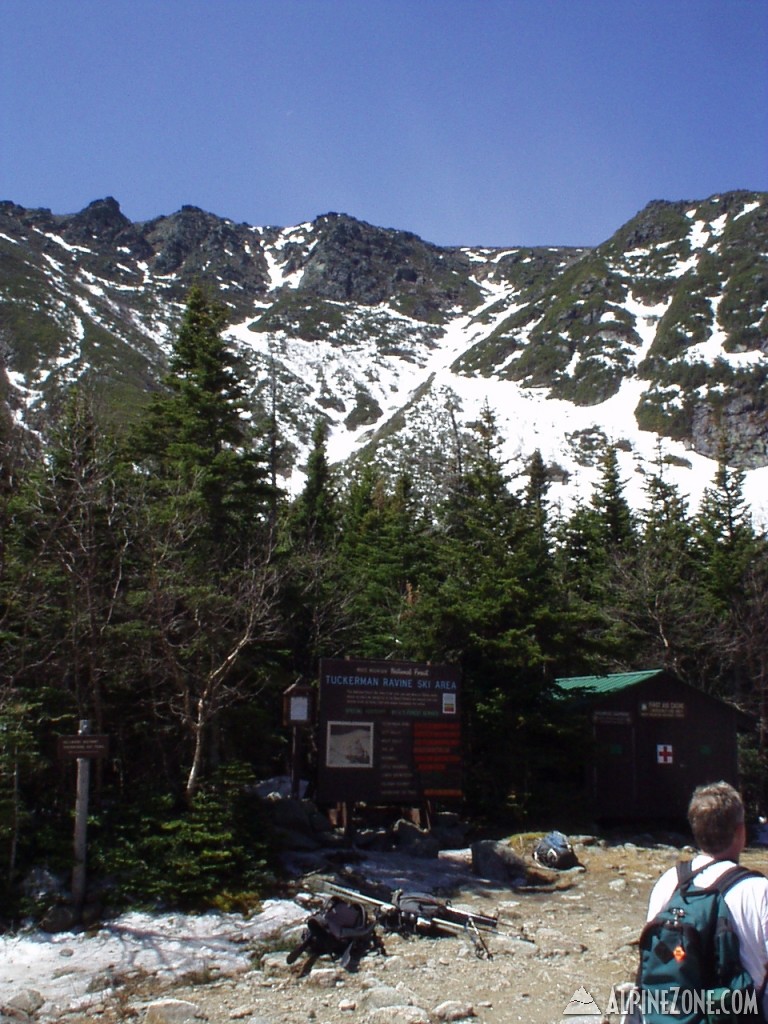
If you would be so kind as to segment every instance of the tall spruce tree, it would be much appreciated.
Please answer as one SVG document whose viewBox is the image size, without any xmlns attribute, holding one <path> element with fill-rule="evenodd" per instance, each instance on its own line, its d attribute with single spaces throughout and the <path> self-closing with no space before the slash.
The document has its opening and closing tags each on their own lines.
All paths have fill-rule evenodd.
<svg viewBox="0 0 768 1024">
<path fill-rule="evenodd" d="M 582 624 L 564 600 L 557 573 L 555 551 L 555 534 L 556 528 L 548 496 L 550 485 L 550 479 L 540 451 L 536 450 L 526 464 L 524 475 L 528 479 L 522 496 L 518 536 L 515 542 L 515 558 L 518 576 L 524 586 L 526 598 L 526 613 L 541 652 L 541 661 L 534 670 L 549 679 L 553 670 L 558 675 L 568 673 L 573 650 L 578 647 Z"/>
<path fill-rule="evenodd" d="M 327 457 L 327 426 L 319 419 L 313 430 L 312 445 L 307 461 L 305 487 L 286 514 L 281 524 L 280 552 L 285 569 L 283 584 L 283 613 L 289 629 L 288 643 L 293 671 L 310 678 L 316 677 L 319 658 L 342 654 L 351 626 L 349 602 L 339 551 L 341 513 L 336 479 Z"/>
<path fill-rule="evenodd" d="M 702 580 L 710 600 L 716 608 L 727 608 L 739 593 L 745 572 L 755 552 L 756 540 L 749 509 L 743 495 L 744 472 L 729 464 L 727 447 L 724 442 L 720 448 L 714 482 L 705 490 L 696 520 L 697 550 L 703 574 Z"/>
<path fill-rule="evenodd" d="M 697 607 L 695 563 L 693 557 L 693 531 L 687 503 L 677 488 L 667 480 L 662 454 L 659 449 L 654 473 L 649 476 L 646 485 L 647 504 L 640 518 L 640 527 L 635 557 L 617 560 L 613 607 L 616 615 L 626 624 L 625 640 L 628 663 L 646 667 L 665 666 L 689 682 L 698 683 L 701 665 L 694 653 L 709 625 Z"/>
<path fill-rule="evenodd" d="M 616 606 L 618 581 L 632 571 L 632 562 L 637 550 L 637 532 L 633 514 L 625 496 L 616 447 L 612 446 L 604 451 L 600 459 L 601 476 L 589 503 L 580 502 L 558 529 L 557 561 L 566 600 L 575 620 L 582 624 L 577 657 L 585 672 L 608 671 L 623 667 L 632 656 L 631 636 Z"/>
<path fill-rule="evenodd" d="M 190 290 L 185 315 L 174 346 L 164 392 L 155 398 L 128 454 L 129 461 L 137 463 L 150 500 L 144 503 L 142 579 L 133 599 L 149 627 L 145 635 L 145 665 L 152 666 L 151 685 L 158 695 L 154 705 L 179 723 L 186 740 L 184 792 L 191 803 L 207 770 L 215 767 L 221 722 L 227 709 L 254 699 L 263 687 L 266 669 L 279 628 L 276 572 L 273 562 L 273 490 L 267 480 L 264 460 L 248 425 L 243 389 L 233 354 L 222 337 L 225 320 L 224 308 L 197 286 Z"/>
<path fill-rule="evenodd" d="M 598 515 L 599 529 L 607 550 L 611 553 L 631 550 L 636 540 L 634 516 L 624 493 L 624 484 L 621 478 L 618 456 L 618 449 L 612 445 L 607 448 L 600 459 L 601 477 L 592 499 L 592 504 Z"/>
<path fill-rule="evenodd" d="M 204 531 L 222 559 L 227 546 L 241 547 L 242 540 L 253 538 L 268 519 L 275 495 L 266 475 L 265 455 L 250 431 L 244 386 L 237 373 L 235 355 L 222 337 L 226 323 L 225 308 L 197 285 L 190 288 L 185 314 L 173 347 L 164 391 L 155 396 L 144 420 L 133 440 L 130 455 L 146 465 L 157 482 L 158 496 L 162 495 L 164 481 L 170 481 L 171 499 L 175 505 L 180 499 L 178 483 L 183 485 L 185 503 L 202 510 Z"/>
<path fill-rule="evenodd" d="M 745 652 L 746 633 L 753 635 L 753 608 L 764 608 L 760 582 L 755 590 L 754 583 L 764 578 L 759 567 L 765 555 L 764 540 L 755 533 L 743 491 L 744 473 L 730 464 L 727 444 L 722 441 L 713 484 L 705 490 L 695 523 L 696 531 L 695 553 L 699 571 L 699 605 L 701 617 L 707 617 L 712 624 L 700 653 L 706 660 L 708 687 L 735 699 L 751 702 L 753 689 L 752 670 Z"/>
<path fill-rule="evenodd" d="M 349 614 L 355 625 L 349 639 L 354 649 L 364 656 L 398 658 L 411 656 L 403 633 L 405 616 L 409 613 L 424 570 L 427 542 L 426 521 L 419 513 L 418 500 L 409 477 L 401 474 L 391 486 L 383 473 L 371 463 L 366 463 L 348 488 L 339 549 L 344 583 L 343 593 Z"/>
<path fill-rule="evenodd" d="M 304 489 L 294 503 L 289 519 L 291 532 L 301 543 L 313 547 L 325 546 L 335 540 L 338 529 L 338 515 L 336 487 L 327 454 L 327 424 L 322 420 L 317 420 L 312 435 L 312 446 L 307 459 L 306 478 Z"/>
<path fill-rule="evenodd" d="M 432 586 L 414 609 L 414 616 L 434 645 L 434 657 L 458 663 L 463 671 L 468 751 L 467 765 L 469 798 L 486 811 L 500 811 L 510 799 L 521 804 L 526 796 L 532 722 L 538 713 L 544 680 L 543 658 L 533 613 L 536 601 L 528 587 L 527 575 L 536 571 L 524 553 L 524 539 L 532 528 L 520 498 L 513 492 L 502 450 L 503 441 L 490 408 L 484 408 L 466 447 L 463 471 L 435 517 L 439 540 Z M 535 541 L 532 548 L 541 555 Z"/>
</svg>

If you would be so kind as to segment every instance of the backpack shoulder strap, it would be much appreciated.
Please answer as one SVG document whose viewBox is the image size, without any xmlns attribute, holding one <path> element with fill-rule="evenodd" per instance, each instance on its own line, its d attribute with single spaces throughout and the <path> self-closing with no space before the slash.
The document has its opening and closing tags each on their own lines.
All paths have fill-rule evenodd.
<svg viewBox="0 0 768 1024">
<path fill-rule="evenodd" d="M 691 860 L 683 860 L 676 863 L 677 879 L 677 883 L 675 887 L 677 889 L 684 887 L 692 880 L 694 873 Z"/>
<path fill-rule="evenodd" d="M 737 864 L 727 870 L 714 882 L 706 888 L 723 895 L 740 882 L 746 878 L 751 877 L 765 877 L 761 872 L 747 868 Z"/>
<path fill-rule="evenodd" d="M 678 892 L 683 892 L 689 887 L 694 878 L 710 866 L 712 862 L 708 862 L 694 870 L 692 864 L 692 860 L 683 860 L 676 863 L 677 878 L 677 882 L 671 895 L 673 896 Z"/>
<path fill-rule="evenodd" d="M 737 864 L 724 873 L 710 888 L 723 896 L 733 887 L 746 878 L 766 878 L 762 872 L 744 867 Z M 758 1002 L 761 1007 L 764 994 L 768 985 L 768 964 L 767 962 L 761 983 L 755 986 Z"/>
</svg>

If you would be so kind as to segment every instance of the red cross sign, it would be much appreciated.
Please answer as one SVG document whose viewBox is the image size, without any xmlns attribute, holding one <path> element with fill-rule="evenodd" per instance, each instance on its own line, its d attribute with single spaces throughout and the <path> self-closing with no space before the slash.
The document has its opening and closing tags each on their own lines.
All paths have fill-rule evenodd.
<svg viewBox="0 0 768 1024">
<path fill-rule="evenodd" d="M 673 747 L 668 744 L 657 744 L 656 751 L 657 749 L 657 763 L 662 764 L 673 764 Z"/>
</svg>

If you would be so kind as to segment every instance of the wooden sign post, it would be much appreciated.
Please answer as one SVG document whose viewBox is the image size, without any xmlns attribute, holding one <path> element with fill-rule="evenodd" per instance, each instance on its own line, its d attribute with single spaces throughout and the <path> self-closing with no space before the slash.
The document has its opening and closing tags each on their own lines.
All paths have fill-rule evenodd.
<svg viewBox="0 0 768 1024">
<path fill-rule="evenodd" d="M 77 736 L 59 738 L 59 752 L 61 757 L 77 757 L 77 773 L 74 840 L 74 857 L 72 877 L 73 904 L 77 918 L 81 917 L 86 891 L 87 827 L 90 779 L 90 758 L 106 756 L 108 745 L 108 737 L 90 734 L 90 720 L 81 720 Z"/>
</svg>

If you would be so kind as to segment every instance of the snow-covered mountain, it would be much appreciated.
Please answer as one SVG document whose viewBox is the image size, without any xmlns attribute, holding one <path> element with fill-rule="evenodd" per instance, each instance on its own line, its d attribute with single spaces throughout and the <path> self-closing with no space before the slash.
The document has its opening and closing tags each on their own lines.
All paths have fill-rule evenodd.
<svg viewBox="0 0 768 1024">
<path fill-rule="evenodd" d="M 713 477 L 718 447 L 727 438 L 733 461 L 746 472 L 746 494 L 761 520 L 768 510 L 768 193 L 732 192 L 700 201 L 653 202 L 598 248 L 447 248 L 434 246 L 407 232 L 382 229 L 334 212 L 288 229 L 239 225 L 193 207 L 142 224 L 128 221 L 113 198 L 96 201 L 80 213 L 65 216 L 0 202 L 0 398 L 15 422 L 34 431 L 65 388 L 81 378 L 92 381 L 106 417 L 133 418 L 161 376 L 187 290 L 193 280 L 212 283 L 229 309 L 228 336 L 239 354 L 257 418 L 276 398 L 279 426 L 287 441 L 285 484 L 296 491 L 313 426 L 320 415 L 330 426 L 329 455 L 338 462 L 375 450 L 382 464 L 410 470 L 435 493 L 485 402 L 494 410 L 513 472 L 538 447 L 552 473 L 551 497 L 567 506 L 592 492 L 597 457 L 607 441 L 619 445 L 629 500 L 642 505 L 647 468 L 663 457 L 669 478 L 696 504 Z"/>
</svg>

